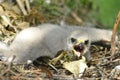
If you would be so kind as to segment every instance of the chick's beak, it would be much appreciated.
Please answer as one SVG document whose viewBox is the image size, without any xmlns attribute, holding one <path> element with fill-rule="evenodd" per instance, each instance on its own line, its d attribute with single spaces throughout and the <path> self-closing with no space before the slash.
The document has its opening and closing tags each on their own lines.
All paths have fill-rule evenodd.
<svg viewBox="0 0 120 80">
<path fill-rule="evenodd" d="M 74 50 L 81 53 L 83 52 L 85 47 L 83 43 L 78 44 L 80 45 L 74 45 Z"/>
<path fill-rule="evenodd" d="M 73 46 L 73 49 L 75 50 L 73 50 L 75 54 L 79 57 L 82 55 L 84 55 L 85 45 L 83 42 L 83 40 L 79 40 L 76 45 Z"/>
</svg>

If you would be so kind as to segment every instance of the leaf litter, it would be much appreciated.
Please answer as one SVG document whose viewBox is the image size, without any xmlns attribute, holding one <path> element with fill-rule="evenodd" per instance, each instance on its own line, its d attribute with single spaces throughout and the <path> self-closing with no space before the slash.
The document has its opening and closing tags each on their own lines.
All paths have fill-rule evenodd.
<svg viewBox="0 0 120 80">
<path fill-rule="evenodd" d="M 45 61 L 45 65 L 42 61 L 39 65 L 28 64 L 30 65 L 11 65 L 13 64 L 7 65 L 1 61 L 0 64 L 0 79 L 3 80 L 7 80 L 5 79 L 12 80 L 49 80 L 53 79 L 58 80 L 70 80 L 79 79 L 79 77 L 75 74 L 81 73 L 81 69 L 82 71 L 82 75 L 79 75 L 81 80 L 97 80 L 104 79 L 102 80 L 115 79 L 120 79 L 120 70 L 119 66 L 120 62 L 120 47 L 119 43 L 118 43 L 114 57 L 111 61 L 111 59 L 110 53 L 111 55 L 110 47 L 103 46 L 97 45 L 92 45 L 90 49 L 92 58 L 92 60 L 88 62 L 86 62 L 84 56 L 80 59 L 75 61 L 73 58 L 75 58 L 67 55 L 65 54 L 67 53 L 63 53 L 62 56 L 56 57 L 47 61 L 50 61 L 50 63 L 49 63 Z M 14 38 L 16 34 L 17 33 L 22 30 L 28 27 L 30 26 L 28 25 L 35 25 L 46 22 L 54 22 L 58 23 L 59 21 L 55 19 L 57 17 L 63 15 L 61 14 L 57 14 L 53 16 L 51 16 L 48 14 L 43 14 L 44 12 L 44 10 L 39 11 L 37 5 L 38 7 L 38 3 L 36 6 L 30 6 L 31 8 L 31 12 L 27 13 L 27 15 L 24 15 L 21 10 L 18 6 L 18 4 L 12 3 L 11 3 L 10 7 L 8 6 L 9 2 L 5 1 L 6 2 L 1 3 L 0 8 L 0 17 L 1 15 L 0 22 L 0 40 L 5 42 L 6 44 L 10 44 Z M 50 65 L 48 64 L 52 64 L 52 68 Z M 48 9 L 44 7 L 46 10 Z M 70 15 L 69 18 L 71 18 Z"/>
</svg>

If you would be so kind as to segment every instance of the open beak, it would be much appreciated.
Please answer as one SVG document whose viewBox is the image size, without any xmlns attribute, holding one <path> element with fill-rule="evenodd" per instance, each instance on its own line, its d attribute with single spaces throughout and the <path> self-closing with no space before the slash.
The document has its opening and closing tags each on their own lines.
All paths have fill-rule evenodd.
<svg viewBox="0 0 120 80">
<path fill-rule="evenodd" d="M 81 44 L 75 45 L 73 47 L 74 50 L 73 50 L 75 54 L 79 57 L 82 55 L 84 55 L 85 46 L 84 43 L 79 43 Z"/>
</svg>

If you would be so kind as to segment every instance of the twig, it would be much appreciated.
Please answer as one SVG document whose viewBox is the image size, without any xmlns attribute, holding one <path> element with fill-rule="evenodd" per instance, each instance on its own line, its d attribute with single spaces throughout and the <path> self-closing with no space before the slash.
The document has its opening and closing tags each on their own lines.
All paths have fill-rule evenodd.
<svg viewBox="0 0 120 80">
<path fill-rule="evenodd" d="M 52 73 L 47 67 L 42 67 L 41 65 L 40 69 L 47 74 L 49 78 L 53 78 L 53 74 Z"/>
<path fill-rule="evenodd" d="M 111 56 L 113 56 L 115 53 L 115 40 L 116 34 L 118 27 L 118 25 L 120 21 L 120 11 L 119 11 L 116 21 L 114 24 L 112 37 L 111 40 L 111 54 L 112 52 Z"/>
<path fill-rule="evenodd" d="M 75 12 L 71 11 L 71 9 L 65 5 L 64 5 L 64 7 L 66 11 L 64 17 L 63 17 L 63 23 L 65 21 L 65 19 L 68 16 L 69 13 L 79 23 L 82 24 L 83 23 L 83 20 Z M 61 24 L 62 24 L 62 21 Z M 64 23 L 63 24 L 64 24 Z"/>
<path fill-rule="evenodd" d="M 7 67 L 8 67 L 2 74 L 1 72 L 1 76 L 2 76 L 7 73 L 11 71 L 12 63 L 15 58 L 15 56 L 12 56 L 11 59 L 10 59 Z"/>
<path fill-rule="evenodd" d="M 17 31 L 16 27 L 12 25 L 10 21 L 6 15 L 7 15 L 2 6 L 0 6 L 0 17 L 9 25 L 13 28 L 16 33 Z"/>
<path fill-rule="evenodd" d="M 29 0 L 25 0 L 25 2 L 28 13 L 30 13 L 30 1 Z"/>
<path fill-rule="evenodd" d="M 110 59 L 112 57 L 110 56 L 106 57 L 95 59 L 90 60 L 92 61 L 98 61 L 106 59 Z"/>
<path fill-rule="evenodd" d="M 75 80 L 77 79 L 72 76 L 62 75 L 58 75 L 54 74 L 53 77 L 53 79 L 60 80 Z M 81 80 L 81 79 L 80 78 L 80 80 Z"/>
<path fill-rule="evenodd" d="M 95 65 L 95 66 L 99 71 L 101 74 L 101 75 L 105 74 L 104 75 L 108 76 L 108 73 L 106 72 L 101 68 L 97 65 Z"/>
<path fill-rule="evenodd" d="M 75 20 L 81 24 L 83 23 L 83 21 L 78 15 L 73 12 L 71 12 L 71 14 L 75 19 Z"/>
<path fill-rule="evenodd" d="M 15 30 L 15 32 L 18 32 L 15 26 L 12 25 L 8 18 L 4 15 L 0 15 L 3 20 Z"/>
<path fill-rule="evenodd" d="M 27 11 L 25 9 L 23 2 L 20 0 L 16 0 L 18 5 L 19 5 L 20 8 L 24 15 L 27 15 Z"/>
<path fill-rule="evenodd" d="M 58 73 L 58 69 L 53 65 L 49 63 L 47 64 L 52 68 Z"/>
</svg>

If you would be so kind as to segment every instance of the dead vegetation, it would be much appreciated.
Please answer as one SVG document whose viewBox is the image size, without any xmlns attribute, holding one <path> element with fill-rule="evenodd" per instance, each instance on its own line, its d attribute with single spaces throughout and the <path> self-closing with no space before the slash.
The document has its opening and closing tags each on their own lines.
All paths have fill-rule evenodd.
<svg viewBox="0 0 120 80">
<path fill-rule="evenodd" d="M 66 9 L 69 11 L 66 7 L 64 9 L 57 5 L 56 4 L 57 8 L 48 7 L 41 5 L 40 5 L 36 2 L 29 3 L 28 0 L 25 0 L 24 4 L 22 1 L 23 0 L 16 0 L 16 2 L 10 2 L 6 1 L 0 4 L 0 37 L 1 41 L 3 41 L 9 45 L 14 38 L 17 33 L 23 29 L 29 27 L 29 25 L 36 25 L 42 23 L 48 22 L 49 23 L 55 23 L 60 24 L 61 20 L 65 18 L 70 24 L 81 24 L 84 22 L 75 12 L 71 12 L 67 18 L 61 11 L 61 10 L 66 11 Z M 118 45 L 116 47 L 114 56 L 111 57 L 110 45 L 109 47 L 105 46 L 92 45 L 91 48 L 92 60 L 88 62 L 87 63 L 88 67 L 83 74 L 81 78 L 81 80 L 106 80 L 110 79 L 111 80 L 115 80 L 120 79 L 120 53 L 120 47 L 119 42 Z M 32 64 L 28 65 L 12 65 L 12 63 L 8 65 L 7 65 L 1 61 L 0 64 L 0 80 L 74 80 L 78 78 L 65 69 L 61 67 L 57 67 L 54 69 L 47 65 L 36 66 Z M 57 12 L 55 12 L 49 11 L 53 9 Z M 9 7 L 8 4 L 11 4 Z M 42 7 L 37 7 L 40 6 Z"/>
</svg>

